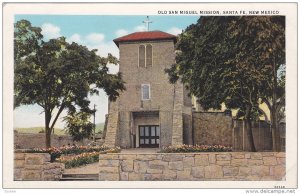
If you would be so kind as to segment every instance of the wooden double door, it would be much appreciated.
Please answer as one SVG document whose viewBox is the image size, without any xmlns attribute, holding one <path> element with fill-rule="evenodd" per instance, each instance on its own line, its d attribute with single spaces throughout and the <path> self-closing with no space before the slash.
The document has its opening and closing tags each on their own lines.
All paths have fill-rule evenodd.
<svg viewBox="0 0 300 194">
<path fill-rule="evenodd" d="M 155 148 L 159 147 L 160 128 L 159 125 L 140 125 L 139 128 L 139 147 L 144 148 Z"/>
</svg>

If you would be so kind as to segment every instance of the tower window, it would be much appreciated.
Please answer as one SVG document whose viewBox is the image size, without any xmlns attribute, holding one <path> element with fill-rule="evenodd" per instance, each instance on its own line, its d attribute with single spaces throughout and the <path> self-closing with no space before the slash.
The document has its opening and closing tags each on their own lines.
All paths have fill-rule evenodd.
<svg viewBox="0 0 300 194">
<path fill-rule="evenodd" d="M 139 67 L 145 67 L 145 54 L 146 54 L 145 50 L 145 46 L 144 45 L 140 45 L 139 48 L 138 53 L 139 51 L 138 55 L 139 53 Z"/>
<path fill-rule="evenodd" d="M 139 56 L 138 63 L 139 63 L 138 66 L 141 67 L 151 67 L 152 65 L 153 58 L 152 45 L 150 44 L 146 44 L 148 45 L 140 45 L 138 51 L 138 58 Z"/>
<path fill-rule="evenodd" d="M 147 46 L 146 44 L 146 67 L 151 67 L 152 65 L 152 45 L 148 44 Z"/>
<path fill-rule="evenodd" d="M 142 92 L 142 100 L 150 100 L 150 84 L 142 84 L 142 88 L 141 86 Z"/>
</svg>

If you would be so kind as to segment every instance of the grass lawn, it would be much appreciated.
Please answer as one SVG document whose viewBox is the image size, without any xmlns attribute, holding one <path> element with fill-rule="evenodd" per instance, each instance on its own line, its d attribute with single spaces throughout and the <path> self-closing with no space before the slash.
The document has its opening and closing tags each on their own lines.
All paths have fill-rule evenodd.
<svg viewBox="0 0 300 194">
<path fill-rule="evenodd" d="M 39 133 L 40 131 L 44 131 L 44 127 L 33 127 L 29 128 L 16 128 L 16 130 L 20 133 Z M 54 134 L 59 135 L 67 135 L 67 134 L 64 129 L 58 128 L 54 128 Z M 104 123 L 100 123 L 96 124 L 96 133 L 102 132 L 104 127 Z"/>
<path fill-rule="evenodd" d="M 44 131 L 44 127 L 34 127 L 30 128 L 16 128 L 16 130 L 20 133 L 39 133 L 40 131 Z M 54 128 L 54 134 L 59 135 L 66 135 L 65 131 L 62 129 L 58 128 Z"/>
</svg>

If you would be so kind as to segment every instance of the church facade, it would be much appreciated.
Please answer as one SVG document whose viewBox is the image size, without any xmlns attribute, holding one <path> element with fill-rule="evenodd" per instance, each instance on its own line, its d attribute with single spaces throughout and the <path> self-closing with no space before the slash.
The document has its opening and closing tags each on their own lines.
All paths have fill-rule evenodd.
<svg viewBox="0 0 300 194">
<path fill-rule="evenodd" d="M 115 39 L 114 42 L 119 47 L 120 57 L 119 70 L 122 74 L 126 89 L 121 94 L 115 102 L 109 102 L 109 107 L 105 129 L 105 146 L 119 146 L 123 148 L 165 147 L 165 146 L 181 144 L 185 143 L 189 144 L 189 137 L 191 137 L 192 107 L 192 101 L 182 83 L 170 84 L 165 69 L 175 63 L 175 50 L 176 36 L 160 31 L 149 31 L 145 32 L 137 32 Z"/>
</svg>

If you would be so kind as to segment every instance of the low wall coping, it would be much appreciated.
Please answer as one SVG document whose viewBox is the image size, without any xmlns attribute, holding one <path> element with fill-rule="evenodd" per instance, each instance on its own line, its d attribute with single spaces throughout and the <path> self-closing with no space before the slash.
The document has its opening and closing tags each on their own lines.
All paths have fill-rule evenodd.
<svg viewBox="0 0 300 194">
<path fill-rule="evenodd" d="M 137 152 L 139 153 L 103 153 L 103 154 L 120 155 L 163 155 L 161 154 L 170 155 L 185 155 L 206 154 L 248 154 L 265 153 L 270 153 L 275 154 L 280 153 L 285 154 L 285 152 L 190 152 L 174 153 L 143 153 Z"/>
</svg>

